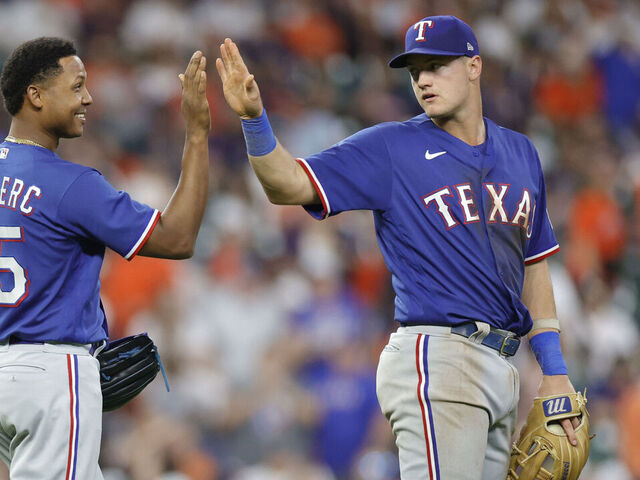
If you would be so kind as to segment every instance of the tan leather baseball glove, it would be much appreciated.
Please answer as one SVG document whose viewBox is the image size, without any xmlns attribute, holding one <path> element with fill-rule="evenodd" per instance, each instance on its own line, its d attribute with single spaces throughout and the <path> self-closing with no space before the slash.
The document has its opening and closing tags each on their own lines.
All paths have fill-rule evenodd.
<svg viewBox="0 0 640 480">
<path fill-rule="evenodd" d="M 574 393 L 535 398 L 525 425 L 512 449 L 507 480 L 577 480 L 589 456 L 590 441 L 588 413 L 586 409 L 587 397 L 580 393 Z M 578 445 L 573 447 L 558 420 L 580 415 L 580 424 L 575 430 Z"/>
</svg>

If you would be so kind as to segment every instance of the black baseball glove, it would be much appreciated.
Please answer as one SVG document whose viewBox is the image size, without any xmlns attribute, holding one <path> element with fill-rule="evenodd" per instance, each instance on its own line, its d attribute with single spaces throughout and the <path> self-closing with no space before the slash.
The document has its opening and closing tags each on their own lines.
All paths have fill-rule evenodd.
<svg viewBox="0 0 640 480">
<path fill-rule="evenodd" d="M 121 407 L 140 393 L 156 376 L 158 371 L 162 371 L 168 392 L 169 387 L 166 375 L 164 371 L 157 348 L 145 332 L 144 333 L 123 338 L 110 343 L 108 347 L 97 355 L 100 366 L 101 388 L 103 396 L 103 411 L 110 411 Z"/>
</svg>

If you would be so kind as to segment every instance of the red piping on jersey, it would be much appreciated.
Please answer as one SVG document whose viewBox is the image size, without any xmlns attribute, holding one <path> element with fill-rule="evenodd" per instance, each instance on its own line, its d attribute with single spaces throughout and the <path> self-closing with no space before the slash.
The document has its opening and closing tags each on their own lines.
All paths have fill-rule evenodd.
<svg viewBox="0 0 640 480">
<path fill-rule="evenodd" d="M 313 175 L 309 170 L 306 164 L 299 158 L 295 160 L 302 166 L 304 171 L 309 178 L 317 193 L 321 201 L 323 209 L 323 214 L 322 219 L 326 218 L 328 214 L 328 209 L 325 200 L 325 198 L 319 186 L 316 182 Z"/>
<path fill-rule="evenodd" d="M 133 253 L 127 260 L 130 261 L 134 258 L 145 244 L 151 235 L 162 214 L 162 212 L 158 211 L 158 214 L 146 235 L 138 247 Z"/>
<path fill-rule="evenodd" d="M 525 261 L 525 266 L 533 265 L 534 264 L 556 253 L 560 250 L 560 246 L 556 244 L 556 247 L 550 250 L 550 251 L 543 255 L 539 257 L 534 258 L 527 261 Z"/>
</svg>

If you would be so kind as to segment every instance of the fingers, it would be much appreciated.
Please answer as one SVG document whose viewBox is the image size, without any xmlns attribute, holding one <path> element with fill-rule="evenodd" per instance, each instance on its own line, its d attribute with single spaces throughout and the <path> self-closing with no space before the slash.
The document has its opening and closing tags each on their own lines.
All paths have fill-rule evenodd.
<svg viewBox="0 0 640 480">
<path fill-rule="evenodd" d="M 203 55 L 200 60 L 198 67 L 198 76 L 197 81 L 198 79 L 197 91 L 200 96 L 204 95 L 206 91 L 206 80 L 207 82 L 206 69 L 207 61 L 205 56 Z"/>
<path fill-rule="evenodd" d="M 187 82 L 193 81 L 194 76 L 196 72 L 201 61 L 202 56 L 202 52 L 198 50 L 198 51 L 194 52 L 189 62 L 184 75 Z"/>
<path fill-rule="evenodd" d="M 244 62 L 237 46 L 230 38 L 225 38 L 224 43 L 220 45 L 220 49 L 222 64 L 227 75 L 234 71 L 243 74 L 248 74 L 248 70 Z"/>
<path fill-rule="evenodd" d="M 207 62 L 205 57 L 201 51 L 195 51 L 188 64 L 184 74 L 178 74 L 183 89 L 193 87 L 200 93 L 206 87 L 202 85 L 206 83 L 206 75 L 205 71 Z"/>
<path fill-rule="evenodd" d="M 231 65 L 232 61 L 227 43 L 231 40 L 227 38 L 224 43 L 220 45 L 220 58 L 216 58 L 216 66 L 219 75 L 221 79 L 225 82 L 229 76 L 231 72 Z"/>
<path fill-rule="evenodd" d="M 221 58 L 217 58 L 215 63 L 219 76 L 223 82 L 224 83 L 225 82 L 227 78 L 227 74 L 223 60 Z"/>
<path fill-rule="evenodd" d="M 574 427 L 573 427 L 571 419 L 563 419 L 560 423 L 568 437 L 570 442 L 573 446 L 577 446 L 577 439 L 575 435 Z"/>
<path fill-rule="evenodd" d="M 198 94 L 203 96 L 206 92 L 206 86 L 207 80 L 205 71 L 201 71 L 198 86 Z"/>
<path fill-rule="evenodd" d="M 220 45 L 220 47 L 221 57 L 225 65 L 225 66 L 229 67 L 231 63 L 230 53 L 229 51 L 228 44 L 232 41 L 228 38 L 226 38 L 223 44 Z"/>
<path fill-rule="evenodd" d="M 574 430 L 578 428 L 581 422 L 581 421 L 580 417 L 573 417 L 569 420 L 571 420 L 572 428 L 573 426 Z"/>
<path fill-rule="evenodd" d="M 246 67 L 237 46 L 230 38 L 225 39 L 225 43 L 230 53 L 230 57 L 234 65 L 236 65 L 239 67 Z"/>
</svg>

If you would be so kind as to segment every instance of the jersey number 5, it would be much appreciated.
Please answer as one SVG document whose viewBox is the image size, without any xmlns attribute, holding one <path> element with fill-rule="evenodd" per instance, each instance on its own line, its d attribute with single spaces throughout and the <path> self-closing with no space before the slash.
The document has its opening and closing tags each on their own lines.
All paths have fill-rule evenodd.
<svg viewBox="0 0 640 480">
<path fill-rule="evenodd" d="M 0 272 L 11 272 L 14 278 L 14 285 L 12 289 L 7 291 L 2 288 L 2 284 L 0 282 L 0 306 L 17 306 L 26 296 L 28 292 L 28 281 L 26 271 L 17 261 L 14 257 L 10 257 L 0 256 Z M 0 226 L 0 254 L 1 252 L 2 242 L 11 241 L 23 241 L 23 232 L 21 227 L 14 227 Z"/>
</svg>

